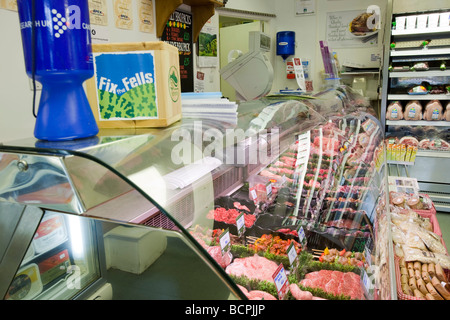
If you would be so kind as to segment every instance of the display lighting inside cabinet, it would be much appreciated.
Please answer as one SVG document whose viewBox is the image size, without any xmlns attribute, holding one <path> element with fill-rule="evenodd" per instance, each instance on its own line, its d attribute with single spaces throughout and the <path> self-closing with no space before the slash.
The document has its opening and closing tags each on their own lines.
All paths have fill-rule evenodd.
<svg viewBox="0 0 450 320">
<path fill-rule="evenodd" d="M 86 256 L 84 240 L 86 236 L 83 232 L 83 228 L 81 222 L 81 218 L 76 216 L 67 215 L 66 217 L 67 219 L 71 245 L 71 249 L 74 261 L 82 261 L 86 259 Z"/>
</svg>

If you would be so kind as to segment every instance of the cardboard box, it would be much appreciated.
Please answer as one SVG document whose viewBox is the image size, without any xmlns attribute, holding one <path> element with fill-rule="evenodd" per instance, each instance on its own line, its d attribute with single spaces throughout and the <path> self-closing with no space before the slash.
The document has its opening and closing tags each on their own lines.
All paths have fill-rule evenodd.
<svg viewBox="0 0 450 320">
<path fill-rule="evenodd" d="M 94 64 L 94 77 L 86 81 L 87 95 L 99 128 L 137 128 L 166 127 L 181 119 L 181 88 L 179 62 L 179 53 L 176 47 L 164 42 L 135 42 L 129 43 L 97 44 L 92 45 Z"/>
</svg>

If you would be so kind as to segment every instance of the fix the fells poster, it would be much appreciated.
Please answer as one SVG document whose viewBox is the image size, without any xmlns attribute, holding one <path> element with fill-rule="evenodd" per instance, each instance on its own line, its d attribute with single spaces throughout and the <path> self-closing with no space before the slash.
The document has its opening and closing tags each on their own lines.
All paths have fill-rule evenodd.
<svg viewBox="0 0 450 320">
<path fill-rule="evenodd" d="M 192 32 L 192 16 L 191 14 L 178 11 L 174 11 L 168 20 L 162 35 L 161 39 L 166 42 L 178 48 L 179 52 L 179 58 L 181 85 L 181 92 L 194 92 L 193 59 L 192 47 L 193 45 Z"/>
<path fill-rule="evenodd" d="M 98 100 L 99 120 L 135 120 L 154 119 L 158 118 L 157 98 L 155 76 L 154 55 L 152 51 L 117 53 L 100 53 L 94 54 L 94 63 Z"/>
</svg>

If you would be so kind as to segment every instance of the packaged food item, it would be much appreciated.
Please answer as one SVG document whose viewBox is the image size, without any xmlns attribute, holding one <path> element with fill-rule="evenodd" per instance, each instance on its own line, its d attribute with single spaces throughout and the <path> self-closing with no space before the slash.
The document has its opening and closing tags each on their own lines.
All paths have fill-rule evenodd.
<svg viewBox="0 0 450 320">
<path fill-rule="evenodd" d="M 408 94 L 415 95 L 416 95 L 428 94 L 428 91 L 424 86 L 420 85 L 419 86 L 415 86 L 411 88 L 408 92 Z"/>
<path fill-rule="evenodd" d="M 442 120 L 443 116 L 443 107 L 439 100 L 433 100 L 429 102 L 428 102 L 425 108 L 425 110 L 423 114 L 423 119 L 429 121 L 431 121 Z"/>
<path fill-rule="evenodd" d="M 390 103 L 387 109 L 386 115 L 386 119 L 389 120 L 402 120 L 403 118 L 403 109 L 401 104 L 399 101 L 395 101 L 395 102 Z"/>
<path fill-rule="evenodd" d="M 446 106 L 445 112 L 444 112 L 443 116 L 443 120 L 448 121 L 450 121 L 450 102 L 448 102 Z"/>
<path fill-rule="evenodd" d="M 32 299 L 42 292 L 43 286 L 41 281 L 40 274 L 37 264 L 32 263 L 21 268 L 13 280 L 6 294 L 5 298 L 8 300 L 30 300 Z"/>
<path fill-rule="evenodd" d="M 429 67 L 428 62 L 417 62 L 411 67 L 411 71 L 424 71 L 429 70 Z"/>
<path fill-rule="evenodd" d="M 71 265 L 70 260 L 68 248 L 61 251 L 37 263 L 40 271 L 42 283 L 44 286 L 55 280 L 67 272 L 67 268 Z"/>
<path fill-rule="evenodd" d="M 67 232 L 65 224 L 63 215 L 55 212 L 49 212 L 44 215 L 41 223 L 38 228 L 35 234 L 33 239 L 33 243 L 34 249 L 37 254 L 47 251 L 57 246 L 63 242 L 67 239 Z"/>
<path fill-rule="evenodd" d="M 404 119 L 413 121 L 422 120 L 422 106 L 420 102 L 416 100 L 412 101 L 411 101 L 405 106 Z"/>
</svg>

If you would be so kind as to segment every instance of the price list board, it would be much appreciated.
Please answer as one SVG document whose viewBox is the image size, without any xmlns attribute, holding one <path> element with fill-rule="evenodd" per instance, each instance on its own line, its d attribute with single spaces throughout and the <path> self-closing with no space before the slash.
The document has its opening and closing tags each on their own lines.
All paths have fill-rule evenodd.
<svg viewBox="0 0 450 320">
<path fill-rule="evenodd" d="M 181 84 L 181 92 L 194 92 L 193 59 L 192 20 L 192 14 L 179 11 L 176 10 L 172 13 L 167 22 L 161 38 L 165 42 L 166 42 L 178 48 L 179 53 L 179 57 Z"/>
</svg>

